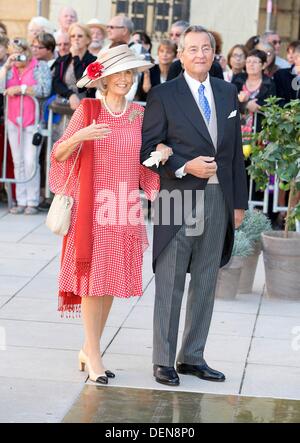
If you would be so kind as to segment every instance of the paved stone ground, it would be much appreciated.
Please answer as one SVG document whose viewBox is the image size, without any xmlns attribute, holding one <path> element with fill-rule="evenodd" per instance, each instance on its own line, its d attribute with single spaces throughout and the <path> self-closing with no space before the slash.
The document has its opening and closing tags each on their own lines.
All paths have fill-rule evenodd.
<svg viewBox="0 0 300 443">
<path fill-rule="evenodd" d="M 61 240 L 49 232 L 44 224 L 45 215 L 30 216 L 14 216 L 7 213 L 6 207 L 0 205 L 0 422 L 59 422 L 66 414 L 86 382 L 86 374 L 77 371 L 77 355 L 82 343 L 83 333 L 80 319 L 61 319 L 57 311 L 57 279 Z M 217 300 L 215 306 L 206 352 L 206 360 L 212 366 L 227 373 L 227 382 L 220 384 L 209 383 L 189 376 L 182 376 L 179 391 L 300 399 L 300 348 L 300 338 L 294 333 L 297 327 L 300 335 L 300 302 L 269 299 L 264 292 L 264 278 L 263 265 L 260 259 L 253 293 L 239 296 L 235 301 Z M 149 247 L 144 256 L 144 295 L 141 299 L 118 300 L 114 303 L 103 340 L 106 366 L 117 372 L 117 378 L 110 382 L 110 386 L 158 389 L 169 389 L 154 382 L 152 375 L 151 353 L 152 349 L 152 317 L 154 285 L 151 263 L 151 252 Z M 183 305 L 180 329 L 182 333 L 185 309 Z"/>
</svg>

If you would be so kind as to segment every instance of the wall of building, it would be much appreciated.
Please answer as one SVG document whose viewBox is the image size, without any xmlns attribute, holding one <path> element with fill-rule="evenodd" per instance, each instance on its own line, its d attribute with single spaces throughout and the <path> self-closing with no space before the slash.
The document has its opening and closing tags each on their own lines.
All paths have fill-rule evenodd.
<svg viewBox="0 0 300 443">
<path fill-rule="evenodd" d="M 228 50 L 236 43 L 245 43 L 249 37 L 256 35 L 257 31 L 259 12 L 259 8 L 260 0 L 254 0 L 249 1 L 241 0 L 211 0 L 207 1 L 201 0 L 192 0 L 191 5 L 191 11 L 190 18 L 191 24 L 199 24 L 213 30 L 220 32 L 223 39 L 223 53 L 227 54 Z"/>
</svg>

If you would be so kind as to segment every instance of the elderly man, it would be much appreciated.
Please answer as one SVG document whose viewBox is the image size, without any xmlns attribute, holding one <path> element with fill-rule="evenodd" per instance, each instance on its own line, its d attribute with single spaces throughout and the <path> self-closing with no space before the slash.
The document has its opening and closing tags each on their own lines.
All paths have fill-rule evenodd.
<svg viewBox="0 0 300 443">
<path fill-rule="evenodd" d="M 267 31 L 261 36 L 260 41 L 263 43 L 268 43 L 274 46 L 275 50 L 276 58 L 275 62 L 277 66 L 281 69 L 289 68 L 290 64 L 284 59 L 279 56 L 280 51 L 281 43 L 280 37 L 277 32 L 273 31 Z"/>
<path fill-rule="evenodd" d="M 209 75 L 215 52 L 215 40 L 211 33 L 199 26 L 191 26 L 182 34 L 179 46 L 179 57 L 185 69 L 184 74 L 172 81 L 153 88 L 148 95 L 143 124 L 143 144 L 140 161 L 145 161 L 161 142 L 172 148 L 173 154 L 166 163 L 154 169 L 159 173 L 161 181 L 161 192 L 155 203 L 156 211 L 153 245 L 153 264 L 156 287 L 154 313 L 153 366 L 155 381 L 176 387 L 179 383 L 178 373 L 192 375 L 208 381 L 222 382 L 226 379 L 224 374 L 209 367 L 204 358 L 204 351 L 213 310 L 215 289 L 219 267 L 224 265 L 230 260 L 234 237 L 234 228 L 241 224 L 248 201 L 246 176 L 242 151 L 241 130 L 236 89 L 234 85 Z M 176 358 L 179 319 L 187 271 L 191 276 L 189 287 L 184 330 L 181 348 Z M 177 371 L 173 368 L 176 360 Z"/>
<path fill-rule="evenodd" d="M 189 23 L 185 21 L 181 20 L 179 21 L 177 21 L 172 24 L 171 27 L 169 34 L 169 38 L 178 46 L 180 38 L 183 32 L 189 27 Z"/>
<path fill-rule="evenodd" d="M 56 32 L 54 36 L 56 41 L 56 46 L 57 52 L 60 57 L 64 56 L 70 53 L 71 43 L 70 44 L 70 39 L 68 34 L 61 30 L 60 30 Z"/>
<path fill-rule="evenodd" d="M 131 43 L 131 36 L 133 32 L 134 28 L 134 24 L 130 18 L 123 14 L 120 14 L 113 17 L 112 18 L 106 27 L 107 31 L 107 35 L 112 45 L 118 43 L 123 42 L 130 45 L 130 49 L 134 51 L 138 55 L 142 53 L 142 45 L 138 43 Z"/>
<path fill-rule="evenodd" d="M 87 26 L 89 27 L 91 32 L 92 38 L 91 44 L 89 46 L 89 52 L 96 56 L 98 55 L 99 51 L 103 48 L 106 36 L 107 35 L 105 26 L 103 24 L 102 25 L 98 19 L 94 18 L 87 22 Z"/>
<path fill-rule="evenodd" d="M 59 25 L 59 29 L 66 33 L 67 33 L 71 24 L 78 21 L 78 19 L 77 12 L 71 7 L 63 7 L 60 11 L 58 19 Z"/>
</svg>

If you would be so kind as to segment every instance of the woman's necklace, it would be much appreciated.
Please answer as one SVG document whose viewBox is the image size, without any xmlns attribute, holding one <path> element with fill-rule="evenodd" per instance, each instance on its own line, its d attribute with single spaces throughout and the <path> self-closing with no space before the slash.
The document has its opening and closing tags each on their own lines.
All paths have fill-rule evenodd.
<svg viewBox="0 0 300 443">
<path fill-rule="evenodd" d="M 108 106 L 106 102 L 106 98 L 104 96 L 103 98 L 103 103 L 105 108 L 109 114 L 113 117 L 118 117 L 116 118 L 123 116 L 127 110 L 128 105 L 128 101 L 126 99 L 125 102 L 124 110 L 119 113 L 113 113 Z"/>
</svg>

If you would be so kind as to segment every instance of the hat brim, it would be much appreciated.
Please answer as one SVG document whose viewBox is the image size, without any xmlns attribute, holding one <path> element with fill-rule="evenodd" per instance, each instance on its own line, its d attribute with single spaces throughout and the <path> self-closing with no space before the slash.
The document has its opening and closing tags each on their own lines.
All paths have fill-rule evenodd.
<svg viewBox="0 0 300 443">
<path fill-rule="evenodd" d="M 104 71 L 102 75 L 95 80 L 90 80 L 85 71 L 82 78 L 76 84 L 78 88 L 86 88 L 95 87 L 95 84 L 101 79 L 113 74 L 124 71 L 133 69 L 137 69 L 138 72 L 142 72 L 154 66 L 154 64 L 150 62 L 142 60 L 134 60 L 132 61 L 127 61 L 122 64 L 121 63 L 108 69 Z"/>
</svg>

